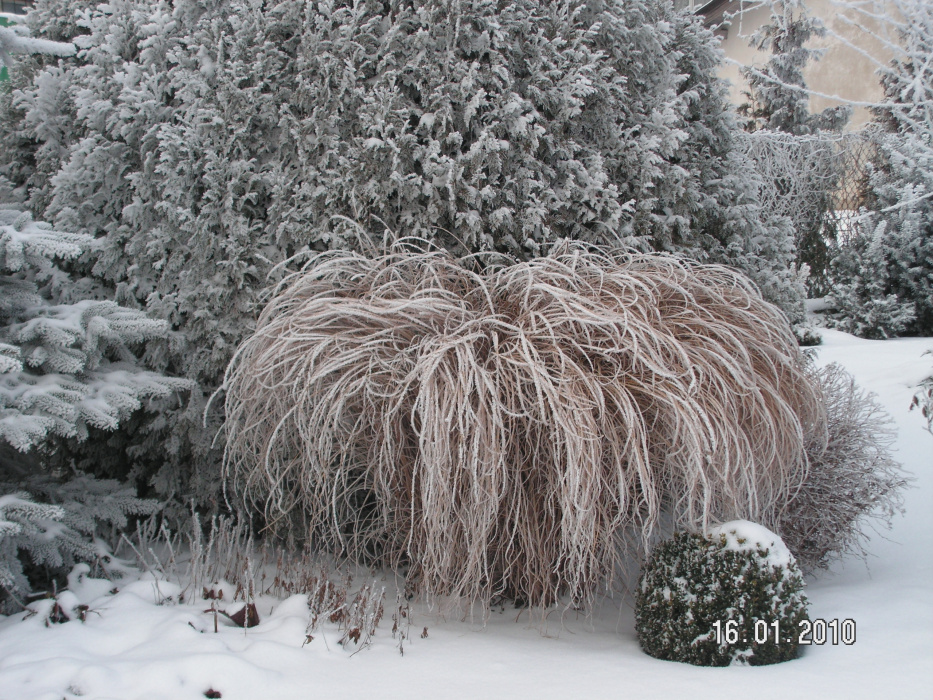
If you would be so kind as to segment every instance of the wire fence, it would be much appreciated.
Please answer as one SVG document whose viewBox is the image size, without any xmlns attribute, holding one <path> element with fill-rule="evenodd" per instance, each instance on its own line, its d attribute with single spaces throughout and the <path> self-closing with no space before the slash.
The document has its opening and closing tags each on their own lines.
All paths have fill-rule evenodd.
<svg viewBox="0 0 933 700">
<path fill-rule="evenodd" d="M 759 199 L 765 214 L 776 217 L 787 217 L 793 224 L 800 261 L 810 266 L 810 291 L 815 297 L 827 292 L 829 264 L 833 249 L 846 243 L 854 233 L 859 210 L 868 204 L 870 193 L 868 182 L 869 163 L 876 159 L 880 130 L 869 127 L 859 131 L 843 133 L 824 132 L 808 135 L 796 135 L 778 131 L 764 130 L 742 134 L 739 146 L 755 164 L 759 182 Z"/>
<path fill-rule="evenodd" d="M 875 128 L 866 128 L 859 131 L 844 133 L 825 132 L 811 135 L 795 135 L 777 131 L 763 130 L 743 134 L 740 140 L 741 148 L 755 162 L 760 177 L 759 198 L 764 209 L 775 215 L 789 217 L 799 231 L 806 228 L 815 220 L 844 225 L 868 200 L 867 166 L 876 155 L 879 133 Z"/>
</svg>

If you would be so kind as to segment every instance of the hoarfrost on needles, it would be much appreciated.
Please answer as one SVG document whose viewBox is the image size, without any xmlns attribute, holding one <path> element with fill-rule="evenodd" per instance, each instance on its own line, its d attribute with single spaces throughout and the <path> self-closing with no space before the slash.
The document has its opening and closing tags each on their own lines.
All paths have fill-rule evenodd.
<svg viewBox="0 0 933 700">
<path fill-rule="evenodd" d="M 59 231 L 19 210 L 0 209 L 0 289 L 5 293 L 0 306 L 0 438 L 24 453 L 52 434 L 83 439 L 89 427 L 114 430 L 122 419 L 143 406 L 143 399 L 163 396 L 191 387 L 187 380 L 167 377 L 142 369 L 132 348 L 168 334 L 167 323 L 149 318 L 144 312 L 122 307 L 109 299 L 81 299 L 72 303 L 58 303 L 79 292 L 83 281 L 73 279 L 58 267 L 55 261 L 77 258 L 93 241 L 90 236 Z"/>
</svg>

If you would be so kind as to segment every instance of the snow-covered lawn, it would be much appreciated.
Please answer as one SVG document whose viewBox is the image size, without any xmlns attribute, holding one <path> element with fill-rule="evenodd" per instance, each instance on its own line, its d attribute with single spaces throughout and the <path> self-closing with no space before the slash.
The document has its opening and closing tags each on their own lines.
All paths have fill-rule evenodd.
<svg viewBox="0 0 933 700">
<path fill-rule="evenodd" d="M 906 516 L 896 518 L 893 531 L 871 536 L 869 562 L 849 558 L 808 585 L 811 619 L 856 621 L 856 643 L 809 646 L 799 660 L 767 667 L 700 668 L 652 659 L 641 652 L 634 635 L 633 614 L 628 603 L 606 599 L 590 619 L 556 612 L 541 626 L 511 607 L 493 613 L 484 627 L 479 620 L 442 619 L 416 606 L 403 657 L 390 633 L 395 594 L 386 595 L 386 615 L 370 647 L 355 654 L 337 645 L 341 633 L 330 627 L 306 644 L 307 610 L 304 596 L 259 599 L 260 625 L 246 630 L 222 622 L 216 635 L 207 603 L 163 604 L 178 592 L 177 586 L 145 577 L 122 583 L 114 595 L 112 582 L 86 579 L 72 586 L 75 596 L 90 607 L 85 620 L 44 626 L 41 615 L 0 618 L 0 700 L 88 698 L 193 700 L 209 696 L 235 699 L 342 698 L 690 698 L 761 700 L 772 698 L 912 699 L 933 697 L 933 437 L 925 431 L 920 414 L 907 410 L 916 385 L 933 368 L 933 358 L 922 353 L 933 348 L 933 339 L 867 341 L 826 330 L 818 361 L 843 363 L 863 387 L 876 393 L 898 427 L 897 457 L 917 479 L 906 497 Z"/>
</svg>

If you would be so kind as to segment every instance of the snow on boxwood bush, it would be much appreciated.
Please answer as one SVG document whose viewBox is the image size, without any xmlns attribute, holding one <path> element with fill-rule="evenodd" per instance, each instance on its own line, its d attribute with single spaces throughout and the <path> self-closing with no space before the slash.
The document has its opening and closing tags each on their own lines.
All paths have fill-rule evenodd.
<svg viewBox="0 0 933 700">
<path fill-rule="evenodd" d="M 683 532 L 657 546 L 644 568 L 636 595 L 636 630 L 640 644 L 646 653 L 657 658 L 707 666 L 723 666 L 733 664 L 765 665 L 797 658 L 799 623 L 807 617 L 807 601 L 803 591 L 804 582 L 793 556 L 778 536 L 763 526 L 747 521 L 737 520 L 710 529 L 708 536 Z"/>
</svg>

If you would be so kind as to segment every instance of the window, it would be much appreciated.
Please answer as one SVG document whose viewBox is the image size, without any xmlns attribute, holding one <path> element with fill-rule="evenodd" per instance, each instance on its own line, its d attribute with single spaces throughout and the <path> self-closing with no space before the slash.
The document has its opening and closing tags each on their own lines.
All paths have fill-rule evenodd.
<svg viewBox="0 0 933 700">
<path fill-rule="evenodd" d="M 0 0 L 0 12 L 18 14 L 24 14 L 28 6 L 32 5 L 32 0 Z"/>
</svg>

